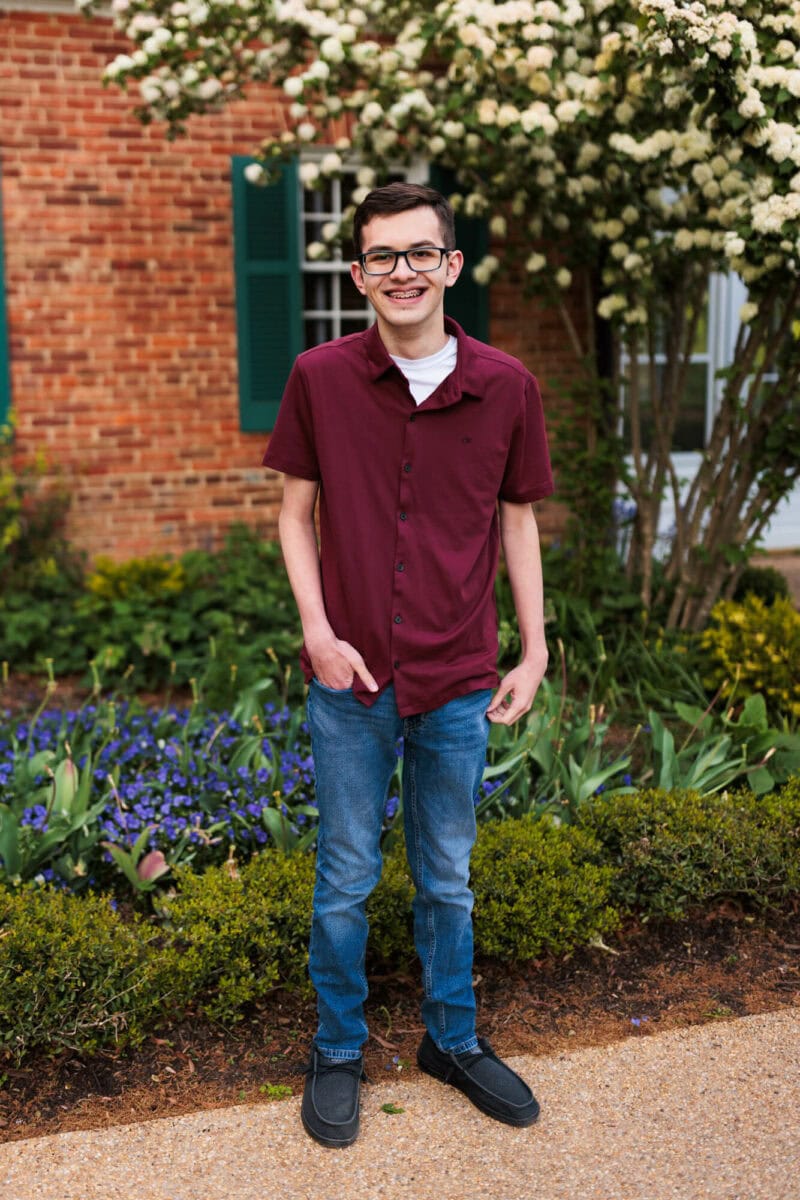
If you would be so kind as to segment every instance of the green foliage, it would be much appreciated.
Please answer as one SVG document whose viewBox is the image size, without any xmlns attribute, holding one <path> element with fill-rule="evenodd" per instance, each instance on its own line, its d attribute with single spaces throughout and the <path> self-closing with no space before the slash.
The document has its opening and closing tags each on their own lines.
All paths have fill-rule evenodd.
<svg viewBox="0 0 800 1200">
<path fill-rule="evenodd" d="M 103 896 L 85 894 L 79 898 L 59 891 L 24 889 L 13 894 L 0 888 L 0 1056 L 17 1063 L 34 1050 L 56 1054 L 66 1049 L 88 1053 L 105 1045 L 139 1041 L 156 1018 L 162 1003 L 153 968 L 155 932 L 136 916 L 124 923 Z"/>
<path fill-rule="evenodd" d="M 0 1061 L 18 1063 L 35 1051 L 90 1053 L 105 1046 L 132 1043 L 190 1012 L 231 1023 L 278 987 L 305 987 L 314 875 L 313 856 L 268 850 L 239 867 L 233 858 L 200 874 L 179 867 L 174 890 L 156 900 L 154 917 L 117 912 L 107 897 L 87 891 L 79 895 L 27 886 L 13 892 L 0 888 Z M 778 792 L 760 797 L 746 791 L 702 797 L 695 792 L 657 790 L 600 798 L 582 808 L 575 827 L 526 817 L 481 825 L 472 858 L 476 952 L 510 962 L 529 960 L 545 953 L 563 954 L 600 940 L 619 925 L 621 911 L 637 912 L 642 918 L 680 918 L 692 910 L 731 897 L 760 908 L 800 893 L 800 776 Z M 384 877 L 368 903 L 372 952 L 384 963 L 402 965 L 411 954 L 411 882 L 399 838 L 385 860 Z"/>
<path fill-rule="evenodd" d="M 118 564 L 101 557 L 85 580 L 56 566 L 38 576 L 35 588 L 30 582 L 6 589 L 0 597 L 0 656 L 18 669 L 42 671 L 52 661 L 58 674 L 86 672 L 90 662 L 96 662 L 106 681 L 142 689 L 187 684 L 192 680 L 207 701 L 220 708 L 233 702 L 241 688 L 271 674 L 281 694 L 299 700 L 304 687 L 300 674 L 281 665 L 295 661 L 300 643 L 299 620 L 277 544 L 263 541 L 244 525 L 232 525 L 219 552 L 189 551 L 176 561 L 155 554 Z"/>
<path fill-rule="evenodd" d="M 614 869 L 602 864 L 599 844 L 582 830 L 526 817 L 481 826 L 472 858 L 472 885 L 475 896 L 475 944 L 478 952 L 507 961 L 526 961 L 546 952 L 563 954 L 616 928 L 619 919 L 609 900 Z"/>
<path fill-rule="evenodd" d="M 601 787 L 630 788 L 624 777 L 630 764 L 630 755 L 609 752 L 603 743 L 609 726 L 603 711 L 587 700 L 576 700 L 558 694 L 549 682 L 544 680 L 528 717 L 513 726 L 493 725 L 490 731 L 487 766 L 484 772 L 484 782 L 497 779 L 502 786 L 480 800 L 476 810 L 479 817 L 489 814 L 518 816 L 528 813 L 555 812 L 561 820 L 573 821 L 580 807 Z"/>
<path fill-rule="evenodd" d="M 63 535 L 63 524 L 69 501 L 68 493 L 62 488 L 44 486 L 43 479 L 48 467 L 41 455 L 31 464 L 19 468 L 14 460 L 14 417 L 12 413 L 7 423 L 0 425 L 0 578 L 3 582 L 3 596 L 19 589 L 42 589 L 46 593 L 53 580 L 63 571 L 72 579 L 78 570 L 78 559 L 68 547 Z"/>
<path fill-rule="evenodd" d="M 290 856 L 268 850 L 254 857 L 240 869 L 233 863 L 210 868 L 199 876 L 184 868 L 177 871 L 178 891 L 159 902 L 159 913 L 169 934 L 169 953 L 163 958 L 164 986 L 171 994 L 173 1004 L 181 1008 L 191 1003 L 210 1018 L 231 1022 L 241 1018 L 243 1006 L 267 995 L 278 986 L 299 986 L 304 980 L 310 924 L 314 869 L 313 859 L 301 854 Z"/>
<path fill-rule="evenodd" d="M 700 635 L 700 644 L 707 657 L 706 681 L 709 687 L 718 688 L 728 698 L 736 691 L 749 695 L 757 692 L 763 694 L 773 716 L 796 721 L 800 716 L 800 615 L 788 599 L 779 596 L 769 605 L 752 593 L 740 604 L 733 601 L 721 601 L 712 609 L 710 626 Z"/>
<path fill-rule="evenodd" d="M 732 599 L 736 602 L 741 604 L 749 594 L 757 596 L 766 603 L 770 604 L 777 598 L 790 598 L 789 586 L 785 575 L 774 567 L 766 565 L 748 565 L 741 573 Z"/>
<path fill-rule="evenodd" d="M 596 837 L 603 847 L 605 860 L 617 868 L 611 892 L 611 901 L 621 908 L 637 912 L 644 918 L 682 918 L 692 908 L 707 906 L 724 898 L 736 898 L 761 907 L 796 892 L 800 886 L 800 781 L 794 780 L 780 792 L 758 798 L 748 790 L 702 796 L 694 791 L 653 789 L 630 796 L 601 797 L 580 812 L 580 827 Z"/>
</svg>

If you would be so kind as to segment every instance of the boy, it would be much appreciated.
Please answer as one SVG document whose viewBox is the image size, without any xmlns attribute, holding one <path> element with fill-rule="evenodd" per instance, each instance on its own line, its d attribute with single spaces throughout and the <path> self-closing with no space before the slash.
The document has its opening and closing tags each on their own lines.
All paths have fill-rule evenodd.
<svg viewBox="0 0 800 1200">
<path fill-rule="evenodd" d="M 476 1036 L 469 857 L 475 836 L 474 798 L 482 777 L 490 722 L 511 724 L 528 711 L 546 668 L 540 550 L 532 503 L 553 491 L 537 382 L 517 360 L 470 338 L 443 314 L 446 289 L 456 284 L 464 259 L 455 245 L 453 212 L 445 198 L 428 187 L 396 182 L 371 192 L 355 212 L 353 282 L 376 312 L 371 329 L 306 351 L 295 363 L 263 463 L 286 474 L 279 528 L 284 558 L 301 619 L 319 816 L 317 867 L 309 967 L 318 1000 L 319 1022 L 307 1075 L 301 1118 L 308 1133 L 324 1146 L 347 1146 L 357 1138 L 364 1024 L 366 900 L 381 875 L 380 837 L 388 784 L 396 763 L 396 741 L 404 738 L 403 813 L 407 851 L 415 886 L 414 931 L 423 974 L 425 1034 L 417 1056 L 421 1069 L 463 1091 L 484 1113 L 515 1126 L 529 1125 L 539 1112 L 529 1087 Z M 522 661 L 497 685 L 497 635 L 493 588 L 500 541 L 510 577 L 523 651 Z M 321 540 L 318 548 L 313 514 L 319 498 Z"/>
</svg>

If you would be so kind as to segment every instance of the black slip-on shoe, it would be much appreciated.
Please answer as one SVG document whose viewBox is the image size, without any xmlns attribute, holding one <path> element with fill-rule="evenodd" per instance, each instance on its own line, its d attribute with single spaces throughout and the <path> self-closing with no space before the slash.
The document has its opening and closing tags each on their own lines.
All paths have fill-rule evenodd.
<svg viewBox="0 0 800 1200">
<path fill-rule="evenodd" d="M 356 1141 L 359 1130 L 359 1098 L 361 1081 L 366 1078 L 363 1071 L 363 1058 L 341 1061 L 328 1058 L 313 1045 L 310 1062 L 306 1070 L 306 1080 L 301 1109 L 302 1122 L 307 1133 L 323 1146 L 331 1148 L 347 1147 Z"/>
<path fill-rule="evenodd" d="M 519 1127 L 527 1126 L 535 1122 L 539 1114 L 539 1105 L 527 1084 L 509 1067 L 496 1056 L 487 1040 L 479 1038 L 479 1049 L 458 1055 L 439 1050 L 427 1032 L 418 1050 L 417 1061 L 420 1068 L 429 1075 L 460 1090 L 485 1114 L 504 1123 Z"/>
</svg>

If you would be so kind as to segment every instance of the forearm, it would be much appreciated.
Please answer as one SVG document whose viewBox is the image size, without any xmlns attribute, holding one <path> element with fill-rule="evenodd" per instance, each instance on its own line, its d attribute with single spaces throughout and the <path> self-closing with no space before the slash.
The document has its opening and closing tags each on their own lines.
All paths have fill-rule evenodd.
<svg viewBox="0 0 800 1200">
<path fill-rule="evenodd" d="M 298 610 L 306 645 L 334 636 L 325 608 L 321 579 L 319 554 L 313 516 L 295 513 L 284 508 L 281 512 L 278 524 L 281 547 L 288 577 Z"/>
<path fill-rule="evenodd" d="M 544 605 L 541 554 L 537 523 L 531 505 L 500 504 L 500 525 L 502 546 L 513 597 L 522 650 L 522 661 L 546 665 L 547 655 L 544 626 Z"/>
<path fill-rule="evenodd" d="M 349 688 L 356 673 L 370 690 L 376 691 L 378 686 L 358 650 L 348 642 L 338 638 L 330 622 L 325 608 L 314 516 L 318 487 L 314 482 L 287 476 L 284 483 L 284 495 L 279 521 L 279 535 L 288 577 L 300 616 L 305 646 L 317 679 L 324 685 L 338 689 Z"/>
</svg>

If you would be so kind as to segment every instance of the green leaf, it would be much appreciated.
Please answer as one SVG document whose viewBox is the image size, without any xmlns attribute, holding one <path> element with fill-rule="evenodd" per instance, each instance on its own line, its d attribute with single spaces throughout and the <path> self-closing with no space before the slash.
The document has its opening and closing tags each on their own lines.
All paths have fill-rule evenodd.
<svg viewBox="0 0 800 1200">
<path fill-rule="evenodd" d="M 16 816 L 6 804 L 0 804 L 0 856 L 3 860 L 5 872 L 12 877 L 21 874 L 22 860 L 19 851 L 18 826 Z"/>
</svg>

